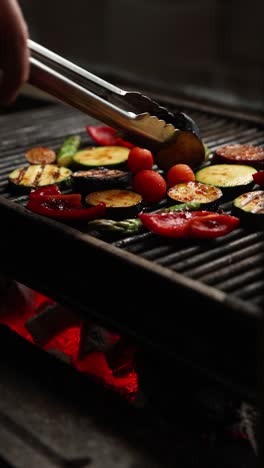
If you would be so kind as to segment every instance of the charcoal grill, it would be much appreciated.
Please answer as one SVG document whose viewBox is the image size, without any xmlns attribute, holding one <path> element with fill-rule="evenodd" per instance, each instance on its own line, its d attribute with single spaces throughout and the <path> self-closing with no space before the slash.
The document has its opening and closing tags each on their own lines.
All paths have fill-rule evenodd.
<svg viewBox="0 0 264 468">
<path fill-rule="evenodd" d="M 27 196 L 13 196 L 7 189 L 7 177 L 11 170 L 24 163 L 24 153 L 28 148 L 38 145 L 47 145 L 57 150 L 66 136 L 79 133 L 88 144 L 89 138 L 85 130 L 86 125 L 98 122 L 68 107 L 53 103 L 46 106 L 7 114 L 2 117 L 0 136 L 1 161 L 0 165 L 1 261 L 1 270 L 24 284 L 76 309 L 85 317 L 89 316 L 98 322 L 127 335 L 147 349 L 156 350 L 193 368 L 255 401 L 256 395 L 256 353 L 260 321 L 264 303 L 263 273 L 264 269 L 264 232 L 240 228 L 226 236 L 210 242 L 184 241 L 171 241 L 144 233 L 121 239 L 98 238 L 84 229 L 41 217 L 24 208 Z M 187 112 L 199 125 L 204 142 L 212 150 L 224 144 L 237 142 L 261 145 L 264 141 L 263 119 L 179 98 L 169 99 L 163 96 L 153 96 L 169 108 Z M 227 211 L 231 208 L 227 203 L 224 207 Z M 121 290 L 126 301 L 120 299 Z"/>
<path fill-rule="evenodd" d="M 150 385 L 152 396 L 168 400 L 170 414 L 175 405 L 173 388 L 170 379 L 176 368 L 180 379 L 184 374 L 187 382 L 218 382 L 238 397 L 256 402 L 257 375 L 256 347 L 263 303 L 263 232 L 242 229 L 211 243 L 173 242 L 147 234 L 117 239 L 94 236 L 82 229 L 39 217 L 25 209 L 26 196 L 13 197 L 7 189 L 7 177 L 10 171 L 24 162 L 25 149 L 37 145 L 47 145 L 57 149 L 67 135 L 78 133 L 90 143 L 84 126 L 95 121 L 69 108 L 56 104 L 44 105 L 30 101 L 28 110 L 18 104 L 18 111 L 2 115 L 1 135 L 0 196 L 1 228 L 1 270 L 24 284 L 76 309 L 80 314 L 121 332 L 140 344 L 145 389 Z M 186 453 L 191 453 L 191 466 L 232 466 L 242 459 L 245 466 L 253 466 L 252 452 L 241 441 L 225 451 L 221 443 L 213 444 L 210 452 L 201 431 L 185 424 L 180 429 L 169 431 L 157 423 L 157 401 L 154 397 L 154 411 L 145 414 L 134 412 L 113 395 L 77 374 L 67 364 L 55 362 L 53 357 L 34 347 L 2 325 L 0 329 L 1 369 L 0 435 L 3 446 L 0 451 L 0 466 L 28 466 L 35 462 L 42 466 L 116 466 L 116 459 L 124 466 L 174 466 L 175 460 L 186 467 Z M 235 113 L 185 99 L 160 96 L 160 103 L 188 112 L 199 124 L 205 142 L 213 149 L 227 142 L 264 143 L 263 123 L 259 117 Z M 187 396 L 179 405 L 185 408 L 189 405 Z M 120 290 L 126 296 L 125 303 L 120 300 Z M 151 456 L 142 454 L 151 447 Z M 122 429 L 122 438 L 117 428 L 118 424 Z"/>
</svg>

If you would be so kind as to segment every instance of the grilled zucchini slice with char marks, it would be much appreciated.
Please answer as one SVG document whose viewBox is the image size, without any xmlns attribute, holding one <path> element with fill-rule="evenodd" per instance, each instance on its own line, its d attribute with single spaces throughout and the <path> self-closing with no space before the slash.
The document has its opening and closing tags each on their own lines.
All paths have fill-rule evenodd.
<svg viewBox="0 0 264 468">
<path fill-rule="evenodd" d="M 236 198 L 233 202 L 233 210 L 234 214 L 241 218 L 241 220 L 248 224 L 247 226 L 259 227 L 264 229 L 264 190 L 257 190 L 245 193 Z"/>
<path fill-rule="evenodd" d="M 199 203 L 202 208 L 216 207 L 219 203 L 223 195 L 222 191 L 220 188 L 213 186 L 194 181 L 190 181 L 183 183 L 179 183 L 171 187 L 167 192 L 168 202 L 171 204 L 180 203 L 195 202 Z"/>
<path fill-rule="evenodd" d="M 95 147 L 87 148 L 77 152 L 73 157 L 73 162 L 80 168 L 89 168 L 102 166 L 106 167 L 115 168 L 119 168 L 125 166 L 127 161 L 129 152 L 129 148 L 117 146 L 101 146 Z"/>
<path fill-rule="evenodd" d="M 101 202 L 105 203 L 107 211 L 107 217 L 118 220 L 132 217 L 136 216 L 142 209 L 142 204 L 143 200 L 141 195 L 135 192 L 129 190 L 121 189 L 112 189 L 108 190 L 105 190 L 93 192 L 89 194 L 85 197 L 85 203 L 90 206 L 94 206 Z"/>
<path fill-rule="evenodd" d="M 196 172 L 196 181 L 206 184 L 212 185 L 217 187 L 221 189 L 223 193 L 224 199 L 229 199 L 239 195 L 244 192 L 249 190 L 254 187 L 253 173 L 257 172 L 253 167 L 245 165 L 233 164 L 215 164 L 203 168 Z"/>
<path fill-rule="evenodd" d="M 71 178 L 72 172 L 70 169 L 63 167 L 59 167 L 54 164 L 47 164 L 45 165 L 31 165 L 27 167 L 22 167 L 18 168 L 11 172 L 8 179 L 9 183 L 10 189 L 21 193 L 25 193 L 29 192 L 33 188 L 51 185 L 55 184 L 62 187 L 71 184 Z"/>
</svg>

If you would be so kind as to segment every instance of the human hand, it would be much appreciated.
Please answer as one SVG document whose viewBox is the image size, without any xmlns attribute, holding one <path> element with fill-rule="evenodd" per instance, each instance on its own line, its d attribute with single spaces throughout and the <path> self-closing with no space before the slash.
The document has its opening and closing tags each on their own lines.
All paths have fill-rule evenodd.
<svg viewBox="0 0 264 468">
<path fill-rule="evenodd" d="M 16 0 L 0 0 L 0 70 L 2 70 L 2 75 L 0 81 L 0 104 L 8 104 L 14 101 L 21 86 L 27 80 L 29 71 L 29 52 L 27 44 L 28 35 L 27 26 L 21 10 Z"/>
</svg>

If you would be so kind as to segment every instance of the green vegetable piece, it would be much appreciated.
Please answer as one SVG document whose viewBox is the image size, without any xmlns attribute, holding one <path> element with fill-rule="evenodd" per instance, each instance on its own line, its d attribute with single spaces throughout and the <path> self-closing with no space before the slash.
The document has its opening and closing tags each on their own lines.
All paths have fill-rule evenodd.
<svg viewBox="0 0 264 468">
<path fill-rule="evenodd" d="M 73 157 L 78 150 L 81 142 L 81 137 L 78 135 L 73 135 L 66 139 L 62 145 L 58 152 L 57 160 L 57 164 L 60 166 L 64 166 L 65 167 L 69 166 L 72 162 Z"/>
<path fill-rule="evenodd" d="M 211 151 L 205 143 L 203 143 L 204 148 L 205 152 L 205 159 L 207 162 L 211 153 Z"/>
<path fill-rule="evenodd" d="M 143 229 L 143 225 L 140 219 L 134 218 L 130 218 L 132 219 L 127 219 L 120 221 L 109 219 L 100 219 L 88 222 L 89 229 L 98 231 L 103 232 L 108 232 L 124 234 L 128 234 L 130 233 L 135 234 L 139 232 Z"/>
<path fill-rule="evenodd" d="M 194 211 L 195 210 L 199 210 L 201 206 L 199 202 L 185 202 L 187 203 L 183 203 L 175 205 L 174 205 L 165 209 L 158 210 L 161 212 L 170 212 L 179 211 L 190 210 Z"/>
</svg>

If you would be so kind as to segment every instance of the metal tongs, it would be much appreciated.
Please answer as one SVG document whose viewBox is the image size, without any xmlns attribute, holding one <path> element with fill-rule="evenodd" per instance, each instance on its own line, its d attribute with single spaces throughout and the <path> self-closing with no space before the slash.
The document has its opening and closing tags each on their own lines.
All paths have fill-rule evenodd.
<svg viewBox="0 0 264 468">
<path fill-rule="evenodd" d="M 122 137 L 134 143 L 151 149 L 160 147 L 176 140 L 180 132 L 188 132 L 199 139 L 199 129 L 193 120 L 183 112 L 171 113 L 165 107 L 159 106 L 157 102 L 139 92 L 123 90 L 100 78 L 33 41 L 29 39 L 28 44 L 30 52 L 31 69 L 29 83 L 68 104 L 84 112 L 94 118 L 118 130 Z"/>
</svg>

